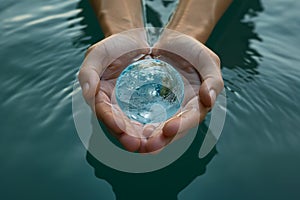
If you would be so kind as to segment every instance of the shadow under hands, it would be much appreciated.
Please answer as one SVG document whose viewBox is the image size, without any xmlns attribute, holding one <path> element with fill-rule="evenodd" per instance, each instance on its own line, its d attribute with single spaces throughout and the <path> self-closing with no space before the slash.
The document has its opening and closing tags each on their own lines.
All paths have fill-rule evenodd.
<svg viewBox="0 0 300 200">
<path fill-rule="evenodd" d="M 202 123 L 192 144 L 186 152 L 177 160 L 170 165 L 162 169 L 156 171 L 145 173 L 132 173 L 122 172 L 111 168 L 103 164 L 99 161 L 88 151 L 87 152 L 86 158 L 89 164 L 94 168 L 96 177 L 106 180 L 112 187 L 117 199 L 120 200 L 133 200 L 142 199 L 146 200 L 161 199 L 169 200 L 177 199 L 177 194 L 186 187 L 197 177 L 205 173 L 207 165 L 217 153 L 215 147 L 204 159 L 199 159 L 198 155 L 200 147 L 203 141 L 207 128 L 204 123 Z M 92 141 L 95 133 L 94 132 L 90 139 Z"/>
<path fill-rule="evenodd" d="M 197 135 L 189 149 L 176 161 L 170 165 L 157 171 L 146 173 L 137 174 L 118 171 L 107 166 L 98 161 L 93 155 L 87 152 L 86 158 L 89 164 L 94 168 L 96 177 L 106 180 L 112 186 L 118 200 L 129 199 L 143 199 L 147 200 L 158 199 L 177 199 L 177 195 L 197 177 L 205 173 L 207 165 L 217 153 L 215 147 L 204 159 L 199 159 L 198 155 L 200 147 L 203 141 L 207 128 L 203 122 L 198 131 Z M 217 53 L 221 58 L 223 67 L 230 69 L 238 68 L 244 70 L 249 69 L 253 75 L 258 74 L 256 69 L 258 65 L 257 59 L 262 58 L 258 51 L 250 46 L 251 40 L 262 41 L 255 31 L 254 23 L 250 21 L 242 21 L 246 15 L 253 16 L 264 10 L 259 0 L 240 0 L 234 2 L 219 22 L 208 41 L 207 46 Z M 76 17 L 84 17 L 80 23 L 84 26 L 83 30 L 84 34 L 76 43 L 87 45 L 93 44 L 104 38 L 102 31 L 90 6 L 88 1 L 80 1 L 78 7 L 84 10 Z M 158 21 L 158 26 L 162 24 Z M 93 136 L 89 140 L 93 140 Z"/>
</svg>

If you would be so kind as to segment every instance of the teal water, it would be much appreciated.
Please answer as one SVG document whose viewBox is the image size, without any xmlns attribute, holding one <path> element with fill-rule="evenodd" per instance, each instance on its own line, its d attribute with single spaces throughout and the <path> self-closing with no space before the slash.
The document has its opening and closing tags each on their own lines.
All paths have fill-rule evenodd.
<svg viewBox="0 0 300 200">
<path fill-rule="evenodd" d="M 177 199 L 189 200 L 208 199 L 240 199 L 279 200 L 283 199 L 296 200 L 300 199 L 300 131 L 300 96 L 299 63 L 300 19 L 299 15 L 300 1 L 294 0 L 260 0 L 236 1 L 216 28 L 207 45 L 219 55 L 222 61 L 222 69 L 227 95 L 228 107 L 226 120 L 222 135 L 215 149 L 204 159 L 200 160 L 197 156 L 206 126 L 202 125 L 196 140 L 188 151 L 177 161 L 168 167 L 152 173 L 144 174 L 131 174 L 114 171 L 98 162 L 86 151 L 76 133 L 72 117 L 71 100 L 73 83 L 87 47 L 103 37 L 87 1 L 69 0 L 64 1 L 52 0 L 26 0 L 22 1 L 3 1 L 0 5 L 0 58 L 1 62 L 0 85 L 0 200 L 21 199 L 31 200 L 42 199 L 46 200 L 59 199 Z M 146 2 L 148 24 L 162 27 L 176 4 L 156 0 Z"/>
</svg>

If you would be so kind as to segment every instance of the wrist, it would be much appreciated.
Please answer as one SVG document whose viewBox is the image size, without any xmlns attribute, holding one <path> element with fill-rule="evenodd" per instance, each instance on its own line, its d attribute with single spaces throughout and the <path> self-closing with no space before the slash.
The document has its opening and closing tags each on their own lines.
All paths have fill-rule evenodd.
<svg viewBox="0 0 300 200">
<path fill-rule="evenodd" d="M 125 0 L 90 0 L 92 6 L 97 17 L 99 23 L 105 36 L 107 37 L 111 35 L 119 33 L 127 30 L 144 27 L 142 13 L 142 7 L 141 0 L 129 0 L 131 1 Z"/>
<path fill-rule="evenodd" d="M 176 23 L 171 23 L 167 25 L 167 28 L 172 30 L 177 31 L 190 36 L 196 39 L 202 43 L 205 43 L 209 37 L 215 25 L 215 24 L 212 20 L 208 20 L 206 19 L 199 22 L 196 24 L 186 21 L 180 21 Z"/>
<path fill-rule="evenodd" d="M 129 19 L 125 19 L 125 18 L 121 20 L 123 22 L 121 22 L 113 17 L 109 16 L 99 16 L 98 19 L 105 37 L 109 37 L 109 36 L 123 32 L 132 29 L 139 28 L 139 27 L 134 25 Z"/>
<path fill-rule="evenodd" d="M 231 4 L 232 0 L 185 0 L 179 2 L 178 6 L 175 13 L 167 27 L 167 28 L 181 32 L 193 37 L 203 43 L 206 42 L 214 27 L 229 5 Z"/>
</svg>

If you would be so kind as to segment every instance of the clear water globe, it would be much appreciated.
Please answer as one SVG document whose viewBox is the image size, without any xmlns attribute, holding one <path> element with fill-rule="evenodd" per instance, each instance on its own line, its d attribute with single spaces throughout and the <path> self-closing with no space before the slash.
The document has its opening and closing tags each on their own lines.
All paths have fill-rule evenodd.
<svg viewBox="0 0 300 200">
<path fill-rule="evenodd" d="M 126 67 L 122 72 L 117 80 L 115 93 L 118 104 L 124 113 L 131 119 L 139 122 L 143 124 L 162 122 L 172 117 L 180 109 L 184 96 L 184 84 L 181 76 L 176 69 L 166 62 L 156 59 L 143 59 L 135 62 Z"/>
</svg>

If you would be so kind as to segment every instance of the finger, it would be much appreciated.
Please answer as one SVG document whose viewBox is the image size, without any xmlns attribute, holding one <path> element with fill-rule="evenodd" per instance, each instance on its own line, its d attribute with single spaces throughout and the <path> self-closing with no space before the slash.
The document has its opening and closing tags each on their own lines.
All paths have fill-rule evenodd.
<svg viewBox="0 0 300 200">
<path fill-rule="evenodd" d="M 189 101 L 184 108 L 182 112 L 177 115 L 167 122 L 165 124 L 163 128 L 163 134 L 167 137 L 173 137 L 180 134 L 187 132 L 192 128 L 198 126 L 204 119 L 209 110 L 210 109 L 206 107 L 200 102 L 199 101 L 197 97 L 195 97 Z"/>
<path fill-rule="evenodd" d="M 139 138 L 129 135 L 125 133 L 117 134 L 113 131 L 107 127 L 107 129 L 111 135 L 115 137 L 127 151 L 134 152 L 140 149 L 141 144 L 141 140 Z"/>
<path fill-rule="evenodd" d="M 117 112 L 113 106 L 110 102 L 110 98 L 107 96 L 105 92 L 101 90 L 97 95 L 96 102 L 95 101 L 96 108 L 96 112 L 97 116 L 107 127 L 110 131 L 112 135 L 118 139 L 125 149 L 131 152 L 137 151 L 140 147 L 140 139 L 137 137 L 129 135 L 125 132 L 126 127 L 127 127 L 125 123 L 125 119 L 123 119 L 123 115 L 117 115 L 113 112 Z"/>
<path fill-rule="evenodd" d="M 86 101 L 92 108 L 95 112 L 94 104 L 95 100 L 95 96 L 98 91 L 100 83 L 100 78 L 96 70 L 92 67 L 89 68 L 85 67 L 80 70 L 78 77 L 82 90 L 82 92 L 83 96 Z"/>
<path fill-rule="evenodd" d="M 145 126 L 144 124 L 142 135 L 146 138 L 152 137 L 151 136 L 151 134 L 152 136 L 155 130 L 155 126 L 151 124 L 146 124 Z"/>
<path fill-rule="evenodd" d="M 147 153 L 146 145 L 147 143 L 147 139 L 145 138 L 140 138 L 140 147 L 138 151 L 140 152 L 138 153 Z"/>
<path fill-rule="evenodd" d="M 153 51 L 154 54 L 162 50 L 168 51 L 180 56 L 192 64 L 201 76 L 203 83 L 200 88 L 200 100 L 205 106 L 210 107 L 214 104 L 217 96 L 222 90 L 224 86 L 222 77 L 220 69 L 220 61 L 219 57 L 204 45 L 200 42 L 193 38 L 180 33 L 177 33 L 173 31 L 167 31 L 163 34 L 167 41 L 162 41 L 158 43 L 155 47 Z M 171 40 L 176 40 L 176 42 L 171 42 Z"/>
<path fill-rule="evenodd" d="M 152 152 L 156 151 L 161 150 L 167 145 L 175 139 L 177 139 L 181 137 L 186 133 L 192 128 L 196 126 L 201 122 L 202 122 L 206 115 L 209 109 L 200 104 L 199 108 L 194 106 L 196 102 L 197 105 L 198 103 L 198 98 L 194 98 L 194 99 L 190 101 L 187 105 L 186 110 L 179 115 L 166 122 L 160 133 L 157 133 L 153 134 L 154 136 L 149 138 L 146 147 L 147 152 Z"/>
<path fill-rule="evenodd" d="M 156 125 L 158 126 L 152 127 L 154 132 L 152 132 L 150 137 L 149 137 L 144 145 L 145 147 L 144 149 L 146 153 L 152 153 L 156 152 L 160 150 L 170 142 L 172 138 L 168 138 L 163 135 L 162 133 L 163 123 L 159 124 Z"/>
<path fill-rule="evenodd" d="M 149 52 L 149 48 L 144 44 L 131 41 L 128 45 L 128 36 L 120 34 L 119 36 L 114 36 L 107 38 L 96 44 L 90 47 L 88 50 L 78 77 L 83 91 L 83 95 L 87 103 L 95 110 L 94 105 L 94 98 L 99 88 L 100 78 L 107 67 L 113 62 L 118 63 L 116 60 L 124 55 L 121 62 L 128 58 L 128 56 L 133 58 L 139 54 Z"/>
<path fill-rule="evenodd" d="M 199 110 L 195 108 L 191 108 L 193 109 L 187 110 L 180 115 L 175 117 L 166 123 L 163 129 L 163 134 L 167 137 L 173 137 L 177 134 L 183 132 L 184 132 L 196 126 L 200 123 L 200 118 L 201 114 Z"/>
<path fill-rule="evenodd" d="M 134 58 L 137 54 L 142 53 L 146 54 L 151 50 L 145 41 L 138 41 L 134 39 L 134 36 L 138 34 L 137 32 L 132 32 L 132 35 L 126 34 L 116 34 L 109 37 L 101 41 L 89 48 L 87 55 L 83 63 L 83 66 L 95 66 L 97 71 L 100 76 L 104 70 L 113 62 L 124 55 L 128 55 Z"/>
<path fill-rule="evenodd" d="M 140 139 L 129 135 L 125 133 L 123 133 L 119 138 L 120 143 L 122 144 L 125 149 L 131 152 L 133 152 L 137 151 L 140 147 L 141 143 Z"/>
<path fill-rule="evenodd" d="M 200 87 L 199 94 L 200 99 L 201 103 L 207 107 L 212 107 L 214 104 L 216 100 L 217 96 L 222 90 L 224 86 L 223 80 L 221 76 L 219 75 L 212 75 L 212 76 L 204 78 L 204 79 Z"/>
<path fill-rule="evenodd" d="M 203 60 L 203 65 L 199 64 L 198 69 L 197 69 L 201 75 L 203 79 L 199 92 L 200 100 L 203 104 L 204 105 L 208 107 L 212 107 L 214 104 L 216 100 L 217 96 L 222 90 L 224 86 L 224 84 L 220 68 L 220 61 L 219 57 L 210 50 L 209 49 L 205 47 L 205 50 L 203 51 L 199 57 L 199 59 Z"/>
<path fill-rule="evenodd" d="M 106 59 L 105 52 L 103 52 L 103 48 L 97 44 L 90 47 L 87 51 L 86 56 L 84 60 L 78 76 L 79 81 L 82 88 L 82 90 L 83 96 L 86 101 L 92 108 L 95 112 L 95 95 L 97 94 L 100 84 L 100 76 L 102 73 L 104 69 L 102 64 L 104 63 L 104 59 Z"/>
<path fill-rule="evenodd" d="M 201 122 L 202 122 L 206 115 L 209 109 L 205 107 L 201 104 L 200 103 L 199 108 L 191 106 L 196 102 L 192 101 L 197 101 L 198 103 L 198 98 L 196 98 L 191 101 L 190 105 L 188 104 L 185 112 L 183 112 L 179 115 L 168 121 L 164 126 L 161 133 L 159 134 L 155 134 L 155 136 L 150 138 L 149 139 L 146 146 L 147 152 L 151 152 L 158 151 L 162 150 L 164 147 L 174 140 L 176 140 L 182 137 L 192 128 L 196 126 Z"/>
<path fill-rule="evenodd" d="M 103 40 L 92 46 L 88 49 L 87 53 L 82 65 L 82 70 L 86 76 L 82 76 L 84 77 L 83 85 L 84 83 L 89 80 L 88 74 L 94 74 L 95 71 L 98 75 L 100 77 L 104 71 L 108 66 L 119 58 L 123 55 L 126 55 L 122 61 L 124 61 L 124 59 L 128 59 L 128 56 L 133 58 L 139 54 L 144 53 L 144 54 L 149 53 L 150 49 L 147 43 L 143 40 L 134 40 L 135 36 L 141 39 L 140 35 L 144 34 L 142 28 L 140 31 L 138 30 L 130 32 L 130 31 L 123 34 L 117 34 L 109 37 Z"/>
<path fill-rule="evenodd" d="M 154 152 L 162 149 L 168 144 L 169 144 L 172 139 L 172 137 L 167 137 L 160 133 L 155 136 L 148 139 L 146 146 L 146 151 L 149 152 Z"/>
<path fill-rule="evenodd" d="M 97 95 L 95 106 L 97 117 L 99 119 L 113 132 L 117 135 L 119 135 L 123 133 L 125 129 L 125 123 L 123 118 L 121 117 L 123 116 L 115 117 L 115 115 L 113 113 L 113 108 L 111 104 L 110 105 L 110 100 L 109 98 L 104 92 L 100 91 Z"/>
</svg>

